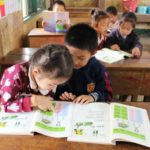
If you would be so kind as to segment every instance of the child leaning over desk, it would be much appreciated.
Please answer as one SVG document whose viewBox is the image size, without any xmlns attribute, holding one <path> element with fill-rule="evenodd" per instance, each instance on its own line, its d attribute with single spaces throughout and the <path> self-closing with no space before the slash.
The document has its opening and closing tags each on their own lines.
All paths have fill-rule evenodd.
<svg viewBox="0 0 150 150">
<path fill-rule="evenodd" d="M 0 83 L 0 100 L 1 108 L 0 106 L 1 111 L 10 112 L 16 112 L 31 111 L 33 107 L 38 107 L 39 109 L 44 110 L 52 109 L 51 100 L 53 100 L 53 98 L 57 85 L 61 84 L 65 82 L 69 79 L 72 74 L 73 66 L 73 62 L 70 54 L 68 50 L 65 46 L 59 45 L 48 45 L 41 48 L 36 52 L 33 55 L 30 61 L 31 62 L 19 63 L 21 64 L 16 64 L 5 70 Z"/>
<path fill-rule="evenodd" d="M 74 71 L 72 76 L 66 85 L 58 86 L 55 97 L 56 97 L 56 99 L 66 100 L 70 100 L 76 103 L 86 103 L 102 101 L 101 102 L 111 101 L 112 97 L 112 89 L 107 71 L 106 70 L 102 64 L 93 56 L 92 56 L 96 49 L 98 44 L 97 41 L 98 37 L 96 31 L 90 26 L 86 24 L 82 23 L 70 27 L 65 36 L 65 43 L 71 54 L 73 59 L 74 65 Z"/>
<path fill-rule="evenodd" d="M 65 11 L 66 8 L 65 3 L 61 0 L 55 0 L 52 7 L 52 11 L 55 12 L 65 12 L 66 10 Z M 67 20 L 69 21 L 65 23 L 65 27 L 68 28 L 70 27 L 70 20 Z M 43 28 L 46 24 L 43 20 L 42 22 L 42 26 Z M 48 8 L 48 10 L 51 10 L 51 8 Z"/>
<path fill-rule="evenodd" d="M 119 23 L 118 18 L 118 12 L 116 8 L 117 7 L 112 6 L 108 6 L 110 7 L 107 7 L 106 11 L 108 15 L 110 20 L 108 28 L 108 32 L 110 32 L 117 28 L 118 28 Z"/>
<path fill-rule="evenodd" d="M 105 42 L 107 37 L 107 30 L 109 23 L 109 16 L 103 11 L 98 10 L 100 9 L 93 9 L 91 12 L 91 26 L 97 31 L 98 37 L 98 46 L 97 48 L 98 50 L 103 48 L 105 46 Z"/>
<path fill-rule="evenodd" d="M 129 12 L 124 14 L 123 15 L 120 20 L 119 23 L 118 29 L 115 30 L 110 33 L 106 41 L 106 47 L 110 48 L 114 50 L 123 50 L 127 52 L 131 52 L 134 57 L 138 58 L 140 57 L 142 53 L 142 49 L 143 47 L 141 43 L 139 41 L 137 36 L 134 31 L 134 29 L 136 25 L 136 20 L 137 20 L 136 16 L 133 12 Z"/>
</svg>

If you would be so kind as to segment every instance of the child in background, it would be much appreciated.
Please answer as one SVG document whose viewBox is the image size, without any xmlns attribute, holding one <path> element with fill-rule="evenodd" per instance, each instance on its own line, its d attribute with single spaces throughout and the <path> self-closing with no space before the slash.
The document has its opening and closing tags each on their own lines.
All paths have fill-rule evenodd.
<svg viewBox="0 0 150 150">
<path fill-rule="evenodd" d="M 103 48 L 104 46 L 105 48 L 105 43 L 107 36 L 107 31 L 109 23 L 109 16 L 104 12 L 97 9 L 93 9 L 91 12 L 91 19 L 92 17 L 91 22 L 91 26 L 97 31 L 98 37 L 98 46 L 97 48 L 98 50 Z"/>
<path fill-rule="evenodd" d="M 110 32 L 117 28 L 118 28 L 119 22 L 117 18 L 118 18 L 117 14 L 118 16 L 118 12 L 116 8 L 117 7 L 111 6 L 109 6 L 106 10 L 107 13 L 110 19 L 110 22 L 108 27 L 108 31 Z"/>
<path fill-rule="evenodd" d="M 57 12 L 65 12 L 66 11 L 65 8 L 66 7 L 64 2 L 61 0 L 57 0 L 55 1 L 54 2 L 52 7 L 52 11 Z M 66 21 L 65 27 L 68 28 L 70 27 L 70 19 L 67 23 Z M 43 20 L 42 22 L 42 26 L 43 28 L 46 24 Z M 48 10 L 51 10 L 49 7 Z"/>
<path fill-rule="evenodd" d="M 119 22 L 119 28 L 111 32 L 106 41 L 106 47 L 110 48 L 114 50 L 123 50 L 127 52 L 131 52 L 134 57 L 138 58 L 140 57 L 142 53 L 142 49 L 143 47 L 141 43 L 139 41 L 137 36 L 134 31 L 134 29 L 136 25 L 136 20 L 137 20 L 135 15 L 133 12 L 129 12 L 124 14 L 123 15 Z"/>
<path fill-rule="evenodd" d="M 86 103 L 102 101 L 101 102 L 111 101 L 112 97 L 112 90 L 108 74 L 104 67 L 96 58 L 92 56 L 95 51 L 97 47 L 97 43 L 98 37 L 96 31 L 90 26 L 86 24 L 82 23 L 70 27 L 65 36 L 65 43 L 69 50 L 72 56 L 74 64 L 74 70 L 73 75 L 66 85 L 60 86 L 59 85 L 56 91 L 56 99 L 66 100 L 70 100 L 76 103 Z"/>
<path fill-rule="evenodd" d="M 57 85 L 61 84 L 65 82 L 71 77 L 73 69 L 73 62 L 70 54 L 68 50 L 65 46 L 59 45 L 48 45 L 46 46 L 41 48 L 34 54 L 29 62 L 22 63 L 13 65 L 13 66 L 5 70 L 0 83 L 0 106 L 1 111 L 10 112 L 16 112 L 31 111 L 33 107 L 37 107 L 42 110 L 47 110 L 52 109 L 51 100 L 53 100 L 54 93 L 56 89 Z"/>
<path fill-rule="evenodd" d="M 61 0 L 55 0 L 53 4 L 52 9 L 54 12 L 64 12 L 65 10 L 65 3 Z M 50 8 L 47 10 L 52 10 Z"/>
</svg>

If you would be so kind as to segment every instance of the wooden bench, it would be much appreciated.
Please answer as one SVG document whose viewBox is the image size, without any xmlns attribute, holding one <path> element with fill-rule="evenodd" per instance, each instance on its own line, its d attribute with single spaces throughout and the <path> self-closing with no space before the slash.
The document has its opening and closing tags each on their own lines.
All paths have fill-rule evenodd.
<svg viewBox="0 0 150 150">
<path fill-rule="evenodd" d="M 124 60 L 111 64 L 104 64 L 108 71 L 112 82 L 113 93 L 115 94 L 126 95 L 132 95 L 132 101 L 137 101 L 137 96 L 140 95 L 149 96 L 150 94 L 150 52 L 148 51 L 143 51 L 143 54 L 141 58 L 139 59 L 130 59 Z M 37 49 L 38 48 L 21 48 L 13 51 L 9 52 L 7 56 L 1 59 L 0 58 L 1 71 L 1 75 L 5 68 L 19 62 L 29 61 L 30 58 Z"/>
</svg>

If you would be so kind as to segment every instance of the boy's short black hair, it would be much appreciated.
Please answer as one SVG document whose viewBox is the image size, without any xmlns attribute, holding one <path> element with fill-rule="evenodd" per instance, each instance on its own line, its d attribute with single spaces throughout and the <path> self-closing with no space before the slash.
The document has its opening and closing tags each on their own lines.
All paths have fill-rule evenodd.
<svg viewBox="0 0 150 150">
<path fill-rule="evenodd" d="M 98 45 L 98 38 L 97 33 L 90 25 L 83 23 L 78 23 L 78 24 L 71 26 L 66 33 L 65 38 L 65 44 L 71 46 L 75 47 L 79 49 L 91 51 L 89 52 L 93 53 L 95 51 Z"/>
<path fill-rule="evenodd" d="M 106 12 L 112 14 L 112 15 L 117 16 L 118 12 L 116 8 L 117 7 L 112 6 L 108 6 L 110 7 L 107 7 Z"/>
<path fill-rule="evenodd" d="M 130 22 L 132 24 L 133 28 L 135 28 L 137 20 L 137 18 L 135 14 L 136 13 L 130 12 L 125 12 L 127 13 L 123 13 L 123 14 L 119 22 L 120 22 L 121 25 L 123 22 Z"/>
<path fill-rule="evenodd" d="M 55 5 L 56 4 L 64 6 L 64 8 L 66 8 L 65 3 L 61 0 L 56 0 L 53 2 L 51 2 L 52 7 L 51 5 L 48 9 L 48 10 L 52 10 Z"/>
<path fill-rule="evenodd" d="M 55 0 L 53 4 L 53 8 L 55 4 L 56 4 L 64 6 L 64 9 L 66 7 L 64 2 L 61 0 Z"/>
</svg>

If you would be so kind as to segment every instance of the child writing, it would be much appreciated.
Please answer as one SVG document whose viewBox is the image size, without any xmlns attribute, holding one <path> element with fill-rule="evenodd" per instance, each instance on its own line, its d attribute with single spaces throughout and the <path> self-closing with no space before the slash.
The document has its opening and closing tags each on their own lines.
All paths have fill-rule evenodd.
<svg viewBox="0 0 150 150">
<path fill-rule="evenodd" d="M 116 8 L 117 7 L 112 6 L 108 6 L 110 7 L 107 7 L 106 11 L 108 16 L 109 16 L 110 20 L 108 28 L 109 33 L 110 32 L 117 28 L 119 24 L 119 22 L 117 18 L 118 18 L 117 14 L 118 16 L 118 12 Z"/>
<path fill-rule="evenodd" d="M 73 66 L 73 62 L 70 54 L 68 50 L 65 46 L 59 45 L 48 45 L 41 48 L 34 54 L 29 62 L 22 63 L 14 65 L 5 70 L 0 83 L 0 101 L 1 111 L 10 112 L 17 112 L 30 111 L 33 109 L 32 108 L 36 107 L 42 110 L 47 110 L 52 109 L 51 100 L 53 100 L 54 93 L 57 85 L 61 84 L 65 82 L 69 79 L 72 74 Z"/>
<path fill-rule="evenodd" d="M 134 57 L 138 58 L 140 57 L 142 53 L 142 49 L 143 47 L 141 43 L 139 41 L 137 36 L 134 31 L 134 30 L 136 23 L 136 19 L 137 21 L 135 14 L 132 12 L 128 12 L 123 15 L 119 22 L 119 28 L 111 32 L 106 41 L 106 47 L 110 48 L 114 50 L 123 50 L 129 52 L 131 52 Z"/>
<path fill-rule="evenodd" d="M 98 50 L 103 48 L 105 46 L 105 42 L 107 37 L 107 30 L 109 23 L 109 16 L 104 12 L 97 9 L 93 9 L 91 12 L 91 26 L 97 31 L 98 37 L 98 46 L 97 48 Z"/>
<path fill-rule="evenodd" d="M 55 1 L 54 2 L 52 8 L 52 11 L 55 12 L 65 12 L 66 11 L 65 8 L 66 8 L 65 3 L 61 0 L 57 0 Z M 64 24 L 65 28 L 69 28 L 70 26 L 70 20 L 67 20 L 69 21 Z M 46 24 L 43 20 L 42 22 L 42 26 L 43 28 Z M 51 10 L 50 8 L 47 10 Z"/>
<path fill-rule="evenodd" d="M 92 56 L 95 51 L 97 47 L 97 43 L 98 37 L 96 31 L 90 26 L 86 24 L 82 23 L 70 27 L 65 36 L 65 43 L 69 50 L 72 56 L 74 64 L 74 70 L 73 74 L 71 78 L 67 83 L 66 85 L 60 86 L 57 88 L 56 93 L 56 97 L 61 99 L 62 100 L 70 100 L 76 103 L 87 103 L 101 101 L 105 102 L 106 101 L 111 101 L 112 97 L 112 90 L 107 71 L 106 71 L 104 67 L 96 58 Z"/>
</svg>

